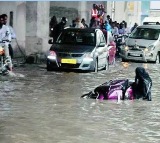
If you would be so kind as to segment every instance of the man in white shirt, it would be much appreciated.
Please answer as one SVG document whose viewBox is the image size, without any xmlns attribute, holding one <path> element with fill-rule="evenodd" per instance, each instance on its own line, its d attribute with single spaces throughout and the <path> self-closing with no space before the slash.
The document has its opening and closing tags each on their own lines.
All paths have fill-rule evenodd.
<svg viewBox="0 0 160 143">
<path fill-rule="evenodd" d="M 11 39 L 16 39 L 16 35 L 12 27 L 8 25 L 7 24 L 8 16 L 6 14 L 2 14 L 3 20 L 4 20 L 3 23 L 4 25 L 8 26 L 9 29 L 11 34 Z M 10 41 L 9 46 L 9 52 L 12 59 L 13 59 L 13 49 Z"/>
<path fill-rule="evenodd" d="M 11 36 L 10 29 L 2 23 L 5 21 L 3 21 L 3 17 L 4 16 L 0 15 L 0 44 L 3 48 L 4 46 L 5 54 L 6 62 L 8 63 L 9 69 L 11 72 L 12 70 L 12 63 L 11 58 L 9 52 L 9 42 L 11 42 Z"/>
<path fill-rule="evenodd" d="M 112 24 L 112 32 L 113 36 L 118 35 L 119 35 L 118 28 L 115 23 L 114 21 Z"/>
</svg>

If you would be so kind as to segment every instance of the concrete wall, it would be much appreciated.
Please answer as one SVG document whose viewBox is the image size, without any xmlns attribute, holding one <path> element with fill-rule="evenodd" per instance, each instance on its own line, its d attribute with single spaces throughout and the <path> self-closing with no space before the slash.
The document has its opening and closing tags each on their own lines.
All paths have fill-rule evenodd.
<svg viewBox="0 0 160 143">
<path fill-rule="evenodd" d="M 74 2 L 75 1 L 71 2 L 50 2 L 50 19 L 52 16 L 56 16 L 56 17 L 59 23 L 62 17 L 67 17 L 68 20 L 67 25 L 71 25 L 72 20 L 76 18 L 75 17 L 79 16 L 78 15 L 78 10 L 77 8 L 79 4 L 79 2 Z"/>
<path fill-rule="evenodd" d="M 36 53 L 47 52 L 49 48 L 48 42 L 49 24 L 49 14 L 50 2 L 26 2 L 26 38 L 26 54 L 28 55 L 32 53 Z"/>
</svg>

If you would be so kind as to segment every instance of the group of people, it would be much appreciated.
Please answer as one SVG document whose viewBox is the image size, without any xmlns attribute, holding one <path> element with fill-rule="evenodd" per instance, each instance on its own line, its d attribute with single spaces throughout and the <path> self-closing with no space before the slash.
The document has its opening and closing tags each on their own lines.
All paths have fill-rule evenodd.
<svg viewBox="0 0 160 143">
<path fill-rule="evenodd" d="M 7 70 L 5 71 L 12 71 L 13 66 L 12 63 L 13 53 L 13 49 L 11 45 L 12 38 L 13 39 L 17 38 L 16 37 L 16 36 L 12 27 L 8 25 L 7 24 L 8 16 L 6 14 L 2 14 L 1 16 L 0 14 L 0 44 L 3 48 L 4 46 L 5 58 L 5 63 L 8 63 L 6 68 Z"/>
<path fill-rule="evenodd" d="M 123 21 L 119 23 L 116 21 L 112 21 L 112 20 L 110 16 L 111 15 L 107 15 L 106 20 L 101 22 L 100 21 L 92 12 L 91 15 L 91 17 L 89 25 L 87 23 L 86 25 L 86 20 L 83 18 L 81 19 L 78 17 L 72 20 L 72 24 L 68 27 L 81 28 L 98 28 L 103 30 L 104 31 L 108 32 L 109 35 L 115 36 L 122 35 L 126 35 L 132 32 L 138 25 L 136 22 L 132 28 L 127 27 L 127 22 L 123 20 Z M 50 24 L 50 37 L 54 37 L 53 38 L 55 41 L 59 35 L 64 28 L 65 28 L 68 21 L 66 17 L 62 17 L 60 22 L 58 23 L 56 18 L 54 15 L 51 19 Z M 94 6 L 95 8 L 95 5 Z M 103 18 L 104 20 L 104 17 Z"/>
<path fill-rule="evenodd" d="M 102 4 L 96 5 L 98 4 L 93 4 L 93 6 L 91 10 L 91 19 L 95 19 L 99 24 L 102 24 L 103 23 L 104 15 L 106 12 L 103 5 Z"/>
</svg>

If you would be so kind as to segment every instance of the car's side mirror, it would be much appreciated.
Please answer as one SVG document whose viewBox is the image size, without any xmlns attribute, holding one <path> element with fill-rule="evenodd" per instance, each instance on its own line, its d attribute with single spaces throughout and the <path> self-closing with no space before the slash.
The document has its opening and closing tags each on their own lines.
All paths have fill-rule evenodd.
<svg viewBox="0 0 160 143">
<path fill-rule="evenodd" d="M 51 39 L 49 39 L 48 42 L 49 44 L 53 44 L 53 40 Z"/>
</svg>

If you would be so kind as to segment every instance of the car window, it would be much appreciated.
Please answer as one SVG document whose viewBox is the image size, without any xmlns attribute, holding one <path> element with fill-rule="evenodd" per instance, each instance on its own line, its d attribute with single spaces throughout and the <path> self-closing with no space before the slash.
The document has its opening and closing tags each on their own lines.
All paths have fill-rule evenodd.
<svg viewBox="0 0 160 143">
<path fill-rule="evenodd" d="M 157 40 L 159 38 L 160 30 L 160 29 L 156 29 L 146 28 L 138 28 L 132 33 L 131 34 L 129 37 L 130 38 L 140 39 L 153 40 Z"/>
<path fill-rule="evenodd" d="M 75 31 L 63 31 L 59 38 L 57 39 L 56 43 L 59 44 L 71 44 L 86 45 L 95 45 L 95 34 L 94 32 L 82 31 L 77 31 L 73 30 Z"/>
</svg>

